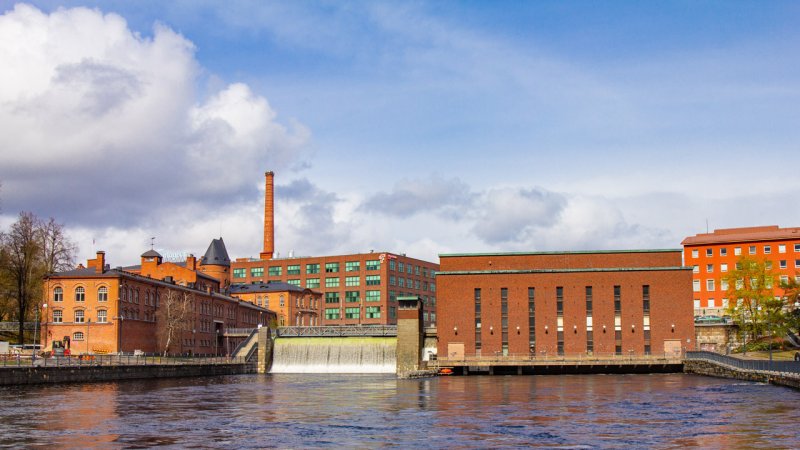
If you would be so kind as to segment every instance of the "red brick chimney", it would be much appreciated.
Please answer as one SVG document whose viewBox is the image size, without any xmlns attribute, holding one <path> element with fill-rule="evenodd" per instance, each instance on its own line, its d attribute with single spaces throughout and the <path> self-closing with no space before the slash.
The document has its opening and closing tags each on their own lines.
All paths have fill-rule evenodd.
<svg viewBox="0 0 800 450">
<path fill-rule="evenodd" d="M 105 268 L 105 251 L 96 251 L 96 258 L 94 259 L 87 260 L 87 267 L 94 268 L 96 273 L 103 273 Z"/>
<path fill-rule="evenodd" d="M 264 243 L 263 250 L 260 255 L 261 260 L 265 260 L 272 259 L 274 251 L 274 172 L 269 171 L 265 173 L 265 203 L 264 226 Z"/>
<path fill-rule="evenodd" d="M 193 254 L 189 254 L 187 257 L 186 264 L 186 268 L 193 271 L 196 271 L 196 258 Z"/>
</svg>

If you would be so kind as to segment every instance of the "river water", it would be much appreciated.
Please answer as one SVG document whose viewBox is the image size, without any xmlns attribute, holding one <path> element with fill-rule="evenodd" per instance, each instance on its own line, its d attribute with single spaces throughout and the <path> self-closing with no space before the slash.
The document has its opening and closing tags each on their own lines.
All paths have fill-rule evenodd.
<svg viewBox="0 0 800 450">
<path fill-rule="evenodd" d="M 392 375 L 275 374 L 131 381 L 53 386 L 0 388 L 0 447 L 123 448 L 171 447 L 176 448 L 317 448 L 321 447 L 350 448 L 496 448 L 500 447 L 593 448 L 800 448 L 800 393 L 783 387 L 681 374 L 554 376 L 456 376 L 417 380 L 398 380 Z"/>
</svg>

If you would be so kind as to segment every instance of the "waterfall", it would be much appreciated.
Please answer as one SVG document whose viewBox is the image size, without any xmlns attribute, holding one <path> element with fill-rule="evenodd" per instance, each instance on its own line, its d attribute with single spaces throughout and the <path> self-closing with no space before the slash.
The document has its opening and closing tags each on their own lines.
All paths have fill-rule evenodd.
<svg viewBox="0 0 800 450">
<path fill-rule="evenodd" d="M 276 338 L 273 353 L 272 373 L 396 373 L 396 337 L 292 337 L 292 338 Z"/>
</svg>

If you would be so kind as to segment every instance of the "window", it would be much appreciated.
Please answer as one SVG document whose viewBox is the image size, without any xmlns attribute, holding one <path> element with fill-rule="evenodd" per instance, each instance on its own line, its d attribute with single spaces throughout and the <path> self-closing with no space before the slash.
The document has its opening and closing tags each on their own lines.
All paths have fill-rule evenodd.
<svg viewBox="0 0 800 450">
<path fill-rule="evenodd" d="M 563 287 L 559 286 L 557 287 L 556 288 L 556 309 L 557 315 L 563 315 Z"/>
<path fill-rule="evenodd" d="M 749 254 L 752 255 L 756 254 L 756 246 L 752 245 L 753 246 L 749 246 Z"/>
<path fill-rule="evenodd" d="M 320 285 L 320 279 L 318 278 L 307 278 L 306 281 L 306 288 L 318 288 Z"/>
<path fill-rule="evenodd" d="M 714 308 L 716 307 L 715 300 L 714 298 L 709 298 L 708 301 L 708 307 L 710 308 Z"/>
<path fill-rule="evenodd" d="M 615 286 L 614 287 L 614 306 L 615 314 L 618 315 L 621 313 L 621 286 L 617 285 Z"/>
<path fill-rule="evenodd" d="M 650 311 L 650 286 L 648 285 L 643 285 L 642 287 L 643 299 L 643 314 L 648 315 Z"/>
<path fill-rule="evenodd" d="M 476 351 L 480 351 L 482 345 L 481 342 L 481 288 L 475 288 L 474 291 L 475 322 L 475 345 Z"/>
<path fill-rule="evenodd" d="M 699 256 L 699 250 L 697 249 L 693 249 L 691 254 L 692 256 L 692 258 L 698 258 Z"/>
<path fill-rule="evenodd" d="M 338 308 L 326 308 L 325 311 L 325 318 L 328 320 L 336 320 L 340 319 L 340 309 Z"/>
<path fill-rule="evenodd" d="M 714 264 L 707 264 L 706 271 L 708 273 L 713 273 L 714 270 L 713 265 Z"/>
<path fill-rule="evenodd" d="M 781 253 L 786 253 L 786 245 L 784 244 L 779 244 L 778 247 L 778 252 Z"/>
<path fill-rule="evenodd" d="M 780 277 L 780 281 L 781 285 L 785 285 L 788 284 L 789 280 L 787 275 L 781 275 Z"/>
<path fill-rule="evenodd" d="M 289 265 L 285 268 L 287 268 L 287 275 L 299 275 L 301 271 L 300 270 L 300 265 Z"/>
<path fill-rule="evenodd" d="M 74 314 L 74 322 L 77 323 L 83 323 L 85 318 L 84 315 L 84 310 L 76 310 Z"/>
<path fill-rule="evenodd" d="M 741 255 L 741 247 L 735 247 L 734 250 L 734 255 L 737 256 Z"/>
<path fill-rule="evenodd" d="M 794 251 L 796 252 L 800 252 L 800 244 L 794 244 Z"/>
<path fill-rule="evenodd" d="M 724 279 L 720 281 L 720 288 L 722 292 L 727 291 L 729 286 L 727 280 Z"/>
<path fill-rule="evenodd" d="M 53 293 L 53 301 L 56 302 L 62 302 L 63 300 L 63 289 L 60 287 L 55 287 Z"/>
<path fill-rule="evenodd" d="M 359 271 L 360 269 L 360 262 L 358 261 L 347 261 L 345 264 L 345 271 L 348 272 Z"/>
<path fill-rule="evenodd" d="M 720 248 L 720 252 L 719 250 L 720 256 L 727 256 L 727 248 Z"/>
<path fill-rule="evenodd" d="M 75 290 L 75 301 L 78 302 L 84 302 L 85 300 L 85 288 L 83 287 L 77 287 Z"/>
<path fill-rule="evenodd" d="M 264 268 L 262 267 L 254 267 L 250 268 L 250 276 L 253 277 L 263 277 L 264 273 Z"/>
<path fill-rule="evenodd" d="M 372 271 L 379 270 L 380 266 L 380 261 L 378 260 L 367 260 L 366 263 L 366 270 L 368 271 Z"/>
<path fill-rule="evenodd" d="M 353 287 L 354 286 L 359 286 L 360 284 L 360 277 L 358 276 L 349 276 L 345 278 L 345 286 Z"/>
<path fill-rule="evenodd" d="M 723 272 L 727 272 L 728 270 L 728 264 L 726 263 L 722 263 L 720 266 L 720 271 Z"/>
<path fill-rule="evenodd" d="M 297 286 L 299 287 L 301 282 L 300 279 L 288 279 L 287 282 L 287 284 Z"/>
<path fill-rule="evenodd" d="M 320 264 L 307 264 L 306 267 L 306 273 L 309 274 L 316 274 L 320 272 Z"/>
<path fill-rule="evenodd" d="M 773 267 L 772 261 L 765 261 L 765 267 L 767 270 L 771 270 Z"/>
<path fill-rule="evenodd" d="M 408 263 L 406 268 L 407 270 L 407 274 L 412 274 L 413 272 L 413 268 L 414 266 L 412 264 Z"/>
<path fill-rule="evenodd" d="M 366 292 L 366 296 L 365 300 L 368 302 L 379 302 L 380 300 L 380 291 L 378 290 L 367 290 Z"/>
<path fill-rule="evenodd" d="M 389 278 L 389 282 L 390 286 L 395 286 L 397 285 L 396 278 L 394 275 L 390 275 Z"/>
<path fill-rule="evenodd" d="M 326 288 L 339 287 L 340 285 L 340 279 L 337 277 L 327 277 L 325 280 L 325 286 Z"/>
<path fill-rule="evenodd" d="M 350 308 L 345 308 L 345 318 L 348 319 L 356 319 L 360 317 L 360 308 L 358 307 L 348 307 Z"/>
<path fill-rule="evenodd" d="M 366 278 L 366 285 L 370 286 L 373 285 L 380 285 L 380 275 L 367 275 Z"/>
<path fill-rule="evenodd" d="M 780 268 L 782 269 L 786 269 L 787 267 L 787 261 L 785 260 L 780 260 L 779 263 Z"/>
<path fill-rule="evenodd" d="M 246 276 L 246 269 L 244 268 L 234 268 L 233 271 L 233 278 L 245 278 Z"/>
<path fill-rule="evenodd" d="M 399 277 L 398 280 L 398 286 L 401 287 L 405 287 L 405 278 L 401 277 Z"/>
<path fill-rule="evenodd" d="M 389 263 L 389 269 L 392 270 L 396 270 L 396 264 L 394 260 L 390 260 Z"/>
<path fill-rule="evenodd" d="M 283 295 L 280 295 L 279 299 L 279 303 L 280 307 L 284 307 L 285 305 L 285 300 Z"/>
<path fill-rule="evenodd" d="M 708 248 L 707 250 L 706 248 L 706 257 L 712 257 L 713 255 L 713 250 L 712 248 Z"/>
<path fill-rule="evenodd" d="M 359 291 L 346 291 L 345 294 L 345 302 L 349 302 L 350 303 L 355 302 L 359 302 L 360 298 L 360 296 Z"/>
<path fill-rule="evenodd" d="M 339 294 L 338 292 L 327 292 L 329 293 L 325 293 L 325 303 L 329 303 L 327 304 L 334 303 L 340 303 L 340 299 Z"/>
<path fill-rule="evenodd" d="M 97 322 L 100 323 L 107 323 L 107 310 L 98 310 L 97 315 Z"/>
<path fill-rule="evenodd" d="M 795 262 L 795 268 L 800 268 L 800 259 L 796 259 Z"/>
<path fill-rule="evenodd" d="M 380 307 L 378 306 L 367 306 L 365 312 L 365 317 L 369 319 L 371 318 L 376 319 L 380 318 Z"/>
<path fill-rule="evenodd" d="M 339 263 L 337 262 L 334 262 L 330 263 L 326 263 L 325 268 L 326 273 L 338 273 L 339 271 Z"/>
<path fill-rule="evenodd" d="M 73 341 L 83 341 L 84 339 L 84 333 L 82 332 L 76 332 L 74 333 L 73 334 Z"/>
<path fill-rule="evenodd" d="M 53 322 L 56 323 L 62 323 L 63 321 L 63 311 L 61 310 L 54 310 L 53 313 Z"/>
<path fill-rule="evenodd" d="M 108 288 L 104 286 L 98 289 L 98 302 L 107 302 L 108 300 Z"/>
<path fill-rule="evenodd" d="M 282 267 L 280 266 L 270 266 L 268 269 L 268 275 L 271 276 L 281 276 L 282 272 Z"/>
<path fill-rule="evenodd" d="M 403 262 L 398 262 L 398 270 L 399 272 L 403 272 L 405 271 L 405 267 Z"/>
<path fill-rule="evenodd" d="M 713 279 L 707 279 L 706 282 L 706 288 L 708 292 L 712 292 L 715 291 L 715 280 Z"/>
<path fill-rule="evenodd" d="M 770 254 L 771 252 L 771 246 L 767 245 L 765 245 L 764 248 L 764 254 Z"/>
<path fill-rule="evenodd" d="M 700 300 L 698 299 L 694 299 L 693 304 L 694 302 L 694 307 L 695 309 L 699 309 L 700 307 Z"/>
<path fill-rule="evenodd" d="M 528 307 L 529 313 L 528 322 L 529 330 L 529 341 L 530 351 L 532 355 L 535 355 L 535 291 L 535 287 L 528 287 Z"/>
<path fill-rule="evenodd" d="M 693 265 L 693 273 L 699 273 L 699 265 Z"/>
</svg>

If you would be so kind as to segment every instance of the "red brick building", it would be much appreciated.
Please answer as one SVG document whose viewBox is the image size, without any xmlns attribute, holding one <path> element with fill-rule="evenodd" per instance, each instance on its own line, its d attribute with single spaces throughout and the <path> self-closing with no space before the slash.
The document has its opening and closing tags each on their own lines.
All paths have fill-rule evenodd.
<svg viewBox="0 0 800 450">
<path fill-rule="evenodd" d="M 697 314 L 722 314 L 728 306 L 729 301 L 726 297 L 727 286 L 722 278 L 730 271 L 735 269 L 737 261 L 743 257 L 764 261 L 777 275 L 777 282 L 785 282 L 792 278 L 800 279 L 800 228 L 780 228 L 776 226 L 761 226 L 742 228 L 718 229 L 711 233 L 700 234 L 683 239 L 685 265 L 693 267 L 693 306 Z M 781 295 L 782 291 L 778 288 L 775 295 Z"/>
<path fill-rule="evenodd" d="M 625 251 L 544 252 L 534 253 L 454 254 L 440 255 L 440 271 L 437 276 L 439 294 L 438 349 L 440 357 L 455 359 L 465 356 L 498 355 L 526 355 L 535 356 L 603 354 L 643 355 L 679 352 L 686 348 L 694 348 L 694 331 L 691 289 L 691 269 L 681 265 L 681 250 L 632 250 Z"/>
<path fill-rule="evenodd" d="M 317 326 L 321 324 L 320 317 L 320 310 L 323 303 L 323 296 L 321 292 L 281 282 L 269 282 L 266 283 L 234 284 L 229 287 L 230 295 L 261 307 L 267 308 L 277 313 L 277 321 L 276 326 Z"/>
<path fill-rule="evenodd" d="M 120 268 L 112 269 L 105 263 L 105 252 L 98 252 L 96 258 L 73 270 L 49 275 L 44 281 L 44 299 L 42 311 L 42 342 L 47 349 L 54 340 L 70 340 L 73 354 L 83 353 L 102 354 L 141 351 L 147 353 L 159 353 L 165 350 L 163 309 L 166 302 L 180 302 L 186 313 L 171 341 L 169 353 L 225 355 L 239 343 L 240 337 L 226 337 L 227 330 L 234 328 L 251 328 L 276 322 L 276 314 L 270 310 L 220 293 L 220 280 L 211 277 L 196 268 L 194 257 L 190 255 L 185 263 L 165 263 L 157 252 L 150 250 L 142 255 L 142 264 L 129 270 Z"/>
</svg>

